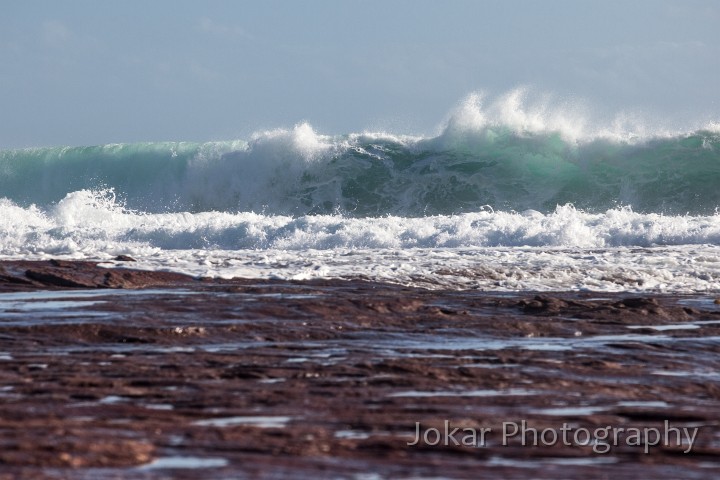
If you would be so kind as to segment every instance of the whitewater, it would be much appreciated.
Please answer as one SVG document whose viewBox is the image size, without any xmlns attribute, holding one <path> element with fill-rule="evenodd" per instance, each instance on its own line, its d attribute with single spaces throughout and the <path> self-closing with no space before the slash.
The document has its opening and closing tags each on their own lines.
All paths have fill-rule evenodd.
<svg viewBox="0 0 720 480">
<path fill-rule="evenodd" d="M 435 136 L 415 136 L 368 132 L 344 135 L 322 135 L 305 122 L 292 128 L 260 132 L 245 140 L 200 143 L 172 142 L 0 150 L 0 259 L 90 258 L 111 265 L 118 254 L 133 256 L 139 268 L 179 271 L 199 276 L 300 279 L 319 278 L 362 278 L 435 288 L 469 288 L 500 291 L 541 290 L 642 291 L 685 293 L 720 292 L 720 125 L 711 122 L 689 129 L 652 128 L 620 118 L 608 123 L 592 122 L 575 109 L 528 99 L 520 89 L 493 100 L 473 94 L 451 113 Z"/>
</svg>

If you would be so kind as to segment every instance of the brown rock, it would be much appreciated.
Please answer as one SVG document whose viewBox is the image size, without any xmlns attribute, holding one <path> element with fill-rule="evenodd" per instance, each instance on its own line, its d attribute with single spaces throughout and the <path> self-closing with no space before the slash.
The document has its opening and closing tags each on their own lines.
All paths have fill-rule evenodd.
<svg viewBox="0 0 720 480">
<path fill-rule="evenodd" d="M 384 478 L 525 478 L 531 471 L 533 478 L 677 478 L 716 478 L 720 468 L 712 462 L 717 450 L 714 426 L 720 423 L 720 381 L 693 373 L 716 371 L 719 348 L 711 339 L 720 335 L 720 326 L 708 321 L 696 329 L 658 331 L 652 327 L 691 318 L 720 319 L 718 308 L 698 303 L 691 311 L 675 296 L 588 295 L 564 292 L 522 295 L 430 290 L 359 281 L 321 280 L 301 282 L 249 279 L 199 281 L 183 275 L 118 268 L 102 268 L 93 262 L 0 262 L 0 291 L 58 288 L 80 285 L 103 289 L 84 305 L 85 296 L 67 297 L 78 304 L 46 313 L 37 299 L 7 302 L 0 311 L 0 478 L 195 478 L 200 473 L 207 478 L 351 478 L 370 471 Z M 600 456 L 588 445 L 523 446 L 519 437 L 502 446 L 503 423 L 524 421 L 536 429 L 558 429 L 566 422 L 576 429 L 661 427 L 666 419 L 675 427 L 701 426 L 691 455 L 659 445 L 646 456 L 642 447 L 621 445 Z M 447 423 L 451 427 L 491 428 L 486 446 L 411 444 L 417 424 L 442 431 Z M 209 463 L 201 469 L 172 468 L 176 456 Z M 168 469 L 138 470 L 139 465 L 169 456 Z M 136 288 L 153 287 L 142 295 L 109 292 L 106 288 Z"/>
</svg>

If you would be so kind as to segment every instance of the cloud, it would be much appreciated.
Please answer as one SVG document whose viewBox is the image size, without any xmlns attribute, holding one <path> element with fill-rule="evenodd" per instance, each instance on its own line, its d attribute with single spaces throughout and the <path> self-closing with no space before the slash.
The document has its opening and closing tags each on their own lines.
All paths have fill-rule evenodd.
<svg viewBox="0 0 720 480">
<path fill-rule="evenodd" d="M 221 73 L 213 69 L 194 60 L 189 62 L 188 69 L 189 73 L 194 77 L 199 80 L 210 83 L 214 83 L 223 79 L 224 77 Z"/>
<path fill-rule="evenodd" d="M 200 19 L 197 27 L 199 31 L 215 36 L 227 39 L 236 40 L 253 40 L 256 38 L 240 26 L 232 25 L 224 25 L 216 22 L 206 17 Z"/>
<path fill-rule="evenodd" d="M 73 35 L 71 30 L 63 23 L 57 20 L 47 20 L 42 23 L 42 35 L 46 43 L 51 46 L 56 46 L 64 44 L 71 39 Z"/>
</svg>

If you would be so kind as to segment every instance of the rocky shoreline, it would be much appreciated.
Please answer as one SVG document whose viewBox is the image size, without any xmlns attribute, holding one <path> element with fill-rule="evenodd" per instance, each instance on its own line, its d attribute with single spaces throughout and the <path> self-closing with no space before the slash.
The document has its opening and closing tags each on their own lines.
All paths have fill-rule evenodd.
<svg viewBox="0 0 720 480">
<path fill-rule="evenodd" d="M 502 294 L 476 291 L 438 291 L 362 281 L 321 280 L 300 282 L 244 279 L 227 280 L 197 279 L 174 273 L 143 271 L 76 261 L 3 261 L 0 270 L 0 478 L 358 478 L 372 472 L 378 478 L 574 478 L 708 478 L 720 474 L 720 307 L 714 297 L 563 292 Z M 654 444 L 654 430 L 664 436 Z M 132 258 L 117 259 L 130 267 Z"/>
</svg>

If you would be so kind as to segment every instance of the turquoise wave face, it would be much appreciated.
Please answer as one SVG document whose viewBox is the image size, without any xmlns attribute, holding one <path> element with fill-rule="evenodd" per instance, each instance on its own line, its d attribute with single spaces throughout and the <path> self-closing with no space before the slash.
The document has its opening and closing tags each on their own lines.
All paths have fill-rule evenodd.
<svg viewBox="0 0 720 480">
<path fill-rule="evenodd" d="M 362 145 L 360 149 L 332 159 L 329 164 L 307 169 L 306 187 L 301 196 L 306 206 L 322 214 L 334 207 L 361 215 L 397 214 L 402 215 L 448 214 L 477 211 L 482 208 L 522 211 L 528 209 L 550 212 L 558 205 L 571 204 L 588 211 L 601 211 L 620 206 L 631 206 L 638 211 L 677 214 L 691 213 L 701 214 L 714 213 L 720 202 L 720 143 L 716 135 L 704 132 L 681 138 L 659 139 L 637 144 L 620 144 L 607 140 L 597 140 L 583 144 L 568 144 L 556 135 L 519 136 L 509 133 L 488 131 L 485 137 L 442 138 L 419 142 L 411 146 L 370 143 Z M 338 204 L 318 202 L 330 182 L 336 182 Z"/>
<path fill-rule="evenodd" d="M 300 125 L 293 130 L 262 133 L 248 142 L 162 143 L 0 151 L 0 196 L 21 205 L 49 205 L 59 201 L 71 192 L 86 189 L 112 188 L 129 209 L 146 212 L 217 211 L 296 215 L 339 213 L 355 217 L 396 215 L 414 217 L 441 214 L 445 215 L 486 210 L 553 212 L 557 205 L 571 204 L 587 212 L 601 212 L 620 206 L 631 206 L 636 212 L 704 215 L 716 213 L 720 203 L 720 134 L 710 131 L 624 142 L 599 138 L 582 141 L 569 141 L 554 133 L 520 134 L 504 126 L 465 131 L 449 129 L 435 138 L 408 138 L 368 134 L 331 137 L 316 135 L 308 125 Z"/>
</svg>

